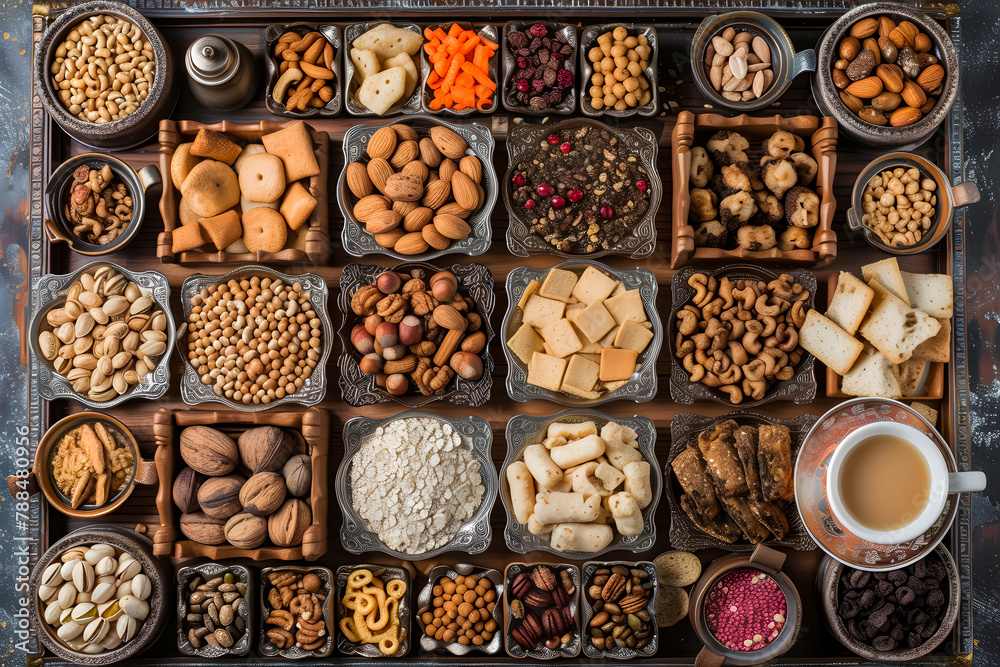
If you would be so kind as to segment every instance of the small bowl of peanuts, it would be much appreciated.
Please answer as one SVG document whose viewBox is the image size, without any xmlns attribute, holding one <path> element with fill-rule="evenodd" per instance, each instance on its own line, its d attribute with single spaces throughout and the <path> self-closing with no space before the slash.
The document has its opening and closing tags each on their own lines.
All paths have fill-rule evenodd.
<svg viewBox="0 0 1000 667">
<path fill-rule="evenodd" d="M 35 88 L 48 115 L 69 135 L 83 144 L 104 150 L 119 150 L 139 145 L 157 133 L 159 120 L 170 116 L 176 102 L 178 89 L 174 55 L 161 34 L 146 18 L 126 4 L 107 0 L 97 0 L 72 6 L 61 13 L 46 31 L 37 46 L 34 66 Z"/>
<path fill-rule="evenodd" d="M 136 237 L 145 215 L 144 191 L 162 182 L 156 165 L 148 165 L 137 172 L 124 162 L 109 155 L 96 153 L 84 153 L 68 159 L 53 172 L 46 187 L 46 203 L 48 216 L 45 220 L 45 231 L 51 243 L 65 242 L 74 252 L 90 256 L 100 256 L 121 250 Z"/>
<path fill-rule="evenodd" d="M 780 98 L 799 74 L 815 69 L 816 53 L 811 49 L 796 53 L 789 36 L 775 20 L 758 12 L 736 11 L 705 18 L 692 39 L 691 57 L 695 82 L 702 93 L 709 101 L 719 106 L 745 112 L 768 107 Z"/>
<path fill-rule="evenodd" d="M 851 231 L 864 231 L 865 239 L 874 247 L 890 254 L 909 255 L 926 251 L 942 240 L 950 230 L 956 208 L 979 201 L 980 193 L 975 183 L 967 182 L 953 186 L 944 172 L 931 162 L 917 155 L 903 152 L 893 152 L 882 156 L 868 164 L 858 177 L 852 192 L 852 207 L 847 211 L 848 226 Z"/>
</svg>

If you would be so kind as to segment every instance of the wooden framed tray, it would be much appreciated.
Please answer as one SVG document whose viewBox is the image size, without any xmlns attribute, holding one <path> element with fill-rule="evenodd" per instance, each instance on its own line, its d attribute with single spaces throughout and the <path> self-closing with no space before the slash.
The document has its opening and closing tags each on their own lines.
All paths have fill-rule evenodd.
<svg viewBox="0 0 1000 667">
<path fill-rule="evenodd" d="M 670 174 L 670 138 L 680 109 L 704 114 L 704 103 L 688 73 L 686 58 L 695 29 L 703 17 L 721 9 L 683 7 L 683 17 L 671 3 L 643 3 L 624 10 L 623 20 L 635 20 L 656 28 L 661 115 L 615 121 L 650 130 L 658 140 L 657 170 Z M 969 425 L 964 323 L 964 211 L 959 211 L 950 237 L 930 252 L 899 259 L 904 270 L 948 273 L 955 279 L 955 355 L 946 367 L 942 398 L 929 403 L 941 412 L 940 429 L 966 470 L 970 461 Z M 262 57 L 266 26 L 277 21 L 265 0 L 251 0 L 244 8 L 220 10 L 204 0 L 149 0 L 140 4 L 177 54 L 205 32 L 217 32 L 244 43 L 256 57 Z M 31 246 L 27 249 L 29 276 L 70 272 L 88 263 L 86 258 L 44 240 L 42 202 L 49 174 L 66 158 L 88 150 L 57 128 L 35 99 L 31 117 Z M 798 587 L 805 611 L 800 639 L 780 664 L 817 665 L 861 665 L 865 662 L 840 645 L 822 623 L 814 582 L 821 554 L 815 550 L 789 553 L 785 569 Z M 157 253 L 157 237 L 166 227 L 154 206 L 128 250 L 107 257 L 131 270 L 161 270 L 176 293 L 187 276 L 197 272 L 224 273 L 176 262 L 162 265 Z M 183 405 L 176 381 L 159 402 L 132 401 L 108 410 L 135 434 L 143 457 L 153 456 L 157 443 L 154 413 L 162 407 L 176 416 L 205 413 L 206 407 Z M 671 419 L 681 411 L 716 417 L 730 410 L 727 406 L 699 402 L 693 406 L 677 405 L 662 390 L 669 385 L 670 363 L 664 356 L 655 364 L 661 393 L 641 408 L 657 428 L 656 454 L 661 463 L 669 460 Z M 659 286 L 657 310 L 667 314 L 670 304 L 672 217 L 669 205 L 662 204 L 656 218 L 657 244 L 650 258 L 639 260 L 610 256 L 605 262 L 616 271 L 642 266 L 652 272 Z M 548 255 L 513 258 L 502 243 L 509 218 L 502 207 L 493 212 L 491 250 L 477 258 L 458 257 L 457 263 L 485 263 L 494 275 L 496 296 L 503 299 L 506 276 L 519 266 L 543 270 L 555 264 Z M 772 8 L 798 49 L 813 48 L 825 28 L 850 7 L 847 2 L 817 0 L 806 15 L 780 4 Z M 884 257 L 858 237 L 846 235 L 845 205 L 833 215 L 832 227 L 837 233 L 837 260 L 814 271 L 819 285 L 818 303 L 825 303 L 827 280 L 841 270 L 860 274 L 860 266 Z M 916 152 L 943 168 L 953 181 L 962 180 L 961 98 L 943 126 Z M 354 408 L 340 401 L 334 389 L 316 408 L 329 412 L 327 476 L 343 455 L 343 424 L 357 415 L 385 418 L 400 412 L 392 403 Z M 224 114 L 201 108 L 188 96 L 183 96 L 170 120 L 257 126 L 285 122 L 268 114 L 261 91 L 248 108 Z M 38 360 L 29 357 L 29 438 L 33 448 L 50 424 L 83 408 L 69 397 L 43 403 L 38 394 Z M 658 652 L 642 662 L 651 665 L 693 665 L 698 648 L 695 633 L 685 622 L 661 631 Z M 138 488 L 126 506 L 104 518 L 111 523 L 132 528 L 142 523 L 155 541 L 161 529 L 155 490 Z M 518 404 L 499 389 L 478 413 L 488 420 L 498 443 L 510 418 L 517 414 L 544 415 L 559 411 L 544 400 Z M 844 139 L 837 146 L 837 169 L 832 182 L 833 197 L 846 202 L 858 171 L 880 153 Z M 319 0 L 311 9 L 282 8 L 280 20 L 308 20 L 322 7 L 324 22 L 343 28 L 371 16 L 371 7 L 354 0 L 339 5 Z M 972 604 L 964 599 L 958 622 L 949 638 L 925 662 L 956 664 L 972 659 Z M 84 524 L 59 514 L 33 495 L 28 534 L 45 545 Z M 960 498 L 958 519 L 945 543 L 958 562 L 964 596 L 970 597 L 970 500 Z M 481 3 L 463 0 L 451 9 L 413 0 L 405 20 L 424 27 L 484 10 Z M 489 515 L 494 539 L 487 550 L 470 558 L 473 565 L 501 570 L 521 559 L 497 539 L 506 519 L 499 503 Z M 462 125 L 475 122 L 489 127 L 497 144 L 493 166 L 503 174 L 507 132 L 523 117 L 500 111 L 451 121 Z M 319 261 L 304 256 L 281 268 L 288 273 L 314 272 L 335 286 L 349 259 L 334 242 L 330 257 Z M 345 114 L 306 120 L 316 132 L 328 136 L 334 156 L 328 172 L 339 173 L 342 138 L 359 120 Z M 125 664 L 139 666 L 153 659 L 184 667 L 205 663 L 180 654 L 175 631 L 166 631 L 148 652 Z M 781 402 L 767 406 L 767 416 L 783 419 L 824 412 L 843 401 L 822 391 L 811 404 Z M 804 77 L 785 92 L 778 113 L 820 116 Z M 413 589 L 423 587 L 431 567 L 470 559 L 454 553 L 414 565 L 386 557 L 378 562 L 414 568 Z M 366 557 L 346 554 L 335 537 L 313 563 L 333 569 L 362 562 Z M 143 147 L 115 154 L 133 168 L 161 162 L 155 138 Z M 649 550 L 635 555 L 617 551 L 601 558 L 649 560 L 672 547 L 667 530 L 662 530 Z M 607 21 L 598 14 L 606 8 L 572 6 L 559 19 L 586 26 Z M 503 655 L 446 658 L 450 664 L 525 664 Z M 494 24 L 527 16 L 524 6 L 489 7 Z M 431 664 L 443 658 L 413 645 L 405 664 Z M 609 416 L 631 416 L 637 410 L 633 402 L 617 401 L 601 407 Z M 271 555 L 255 561 L 242 555 L 226 561 L 258 568 L 285 564 Z M 959 20 L 936 9 L 930 14 L 947 28 L 953 40 L 959 41 Z M 509 367 L 493 345 L 495 387 L 501 387 Z M 449 417 L 468 416 L 465 406 L 437 403 L 432 412 Z M 357 664 L 358 659 L 336 651 L 321 664 Z M 324 525 L 340 525 L 339 506 L 330 503 Z M 32 19 L 36 39 L 52 18 L 36 14 Z M 327 368 L 330 387 L 341 377 L 333 354 Z M 655 522 L 666 526 L 669 514 L 668 503 L 659 503 Z M 674 195 L 671 178 L 664 178 L 664 202 Z M 719 549 L 698 552 L 704 563 L 720 555 Z M 306 419 L 307 410 L 293 406 L 281 411 Z M 65 665 L 65 661 L 45 655 L 42 665 Z M 172 377 L 180 377 L 180 359 L 171 359 Z M 232 416 L 247 421 L 267 417 L 266 413 Z M 540 0 L 539 17 L 557 5 Z M 494 466 L 502 464 L 502 448 L 494 448 Z M 243 664 L 237 658 L 214 660 L 221 665 Z M 373 257 L 370 263 L 395 264 L 389 257 Z M 333 212 L 333 238 L 343 220 Z M 493 318 L 494 330 L 500 325 L 501 308 Z M 585 665 L 593 661 L 582 656 L 574 660 Z M 170 562 L 176 570 L 182 563 L 174 557 Z"/>
</svg>

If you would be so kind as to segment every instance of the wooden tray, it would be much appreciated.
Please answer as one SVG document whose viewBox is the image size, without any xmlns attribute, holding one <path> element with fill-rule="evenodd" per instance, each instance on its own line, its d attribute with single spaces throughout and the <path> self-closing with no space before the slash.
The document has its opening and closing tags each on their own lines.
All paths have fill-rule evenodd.
<svg viewBox="0 0 1000 667">
<path fill-rule="evenodd" d="M 226 121 L 210 124 L 187 120 L 165 120 L 160 122 L 160 170 L 164 185 L 158 209 L 163 220 L 164 231 L 158 236 L 157 255 L 162 261 L 183 263 L 206 262 L 226 264 L 268 263 L 324 263 L 329 255 L 329 233 L 327 189 L 329 154 L 329 135 L 315 129 L 307 122 L 321 174 L 308 178 L 307 190 L 318 201 L 303 230 L 295 230 L 289 234 L 289 239 L 301 233 L 300 247 L 289 247 L 275 253 L 261 251 L 235 254 L 226 252 L 186 251 L 176 255 L 172 249 L 172 233 L 179 225 L 178 211 L 180 195 L 170 176 L 170 161 L 178 145 L 191 140 L 202 128 L 226 133 L 238 141 L 257 142 L 264 136 L 295 124 L 298 120 L 280 122 L 265 120 L 251 124 L 243 124 Z"/>
<path fill-rule="evenodd" d="M 153 536 L 155 556 L 170 555 L 176 558 L 202 556 L 216 560 L 242 557 L 258 561 L 272 559 L 291 561 L 302 559 L 312 562 L 326 552 L 328 531 L 327 514 L 327 461 L 330 427 L 328 412 L 313 407 L 303 412 L 271 412 L 244 413 L 231 410 L 208 411 L 172 410 L 161 408 L 154 415 L 153 431 L 157 446 L 155 461 L 160 481 L 156 495 L 156 506 L 160 519 L 160 528 Z M 178 453 L 179 434 L 181 429 L 195 425 L 204 425 L 219 429 L 236 439 L 240 433 L 254 426 L 271 425 L 295 431 L 301 435 L 304 451 L 296 451 L 310 455 L 312 467 L 312 486 L 309 500 L 313 523 L 304 533 L 302 545 L 296 547 L 277 547 L 266 541 L 264 546 L 248 550 L 226 544 L 214 546 L 202 544 L 182 537 L 178 528 L 179 512 L 172 499 L 172 484 L 183 464 Z"/>
<path fill-rule="evenodd" d="M 836 201 L 833 193 L 837 159 L 837 125 L 833 118 L 802 115 L 785 118 L 779 115 L 764 117 L 742 115 L 730 118 L 708 113 L 697 114 L 681 111 L 670 137 L 673 151 L 672 172 L 674 192 L 672 229 L 671 268 L 677 269 L 692 260 L 712 260 L 723 263 L 746 261 L 820 268 L 830 264 L 837 255 L 837 237 L 832 227 L 836 210 Z M 784 130 L 803 138 L 817 163 L 818 171 L 813 186 L 821 198 L 819 224 L 813 229 L 812 248 L 783 252 L 777 248 L 761 251 L 696 247 L 694 241 L 694 227 L 688 223 L 690 204 L 689 182 L 691 161 L 690 150 L 695 145 L 702 146 L 716 132 L 727 129 L 739 132 L 750 142 L 750 149 L 754 150 L 774 132 Z"/>
<path fill-rule="evenodd" d="M 237 39 L 262 58 L 265 28 L 275 20 L 262 10 L 265 0 L 248 0 L 248 9 L 211 10 L 204 0 L 149 0 L 144 6 L 177 54 L 207 30 Z M 37 102 L 31 113 L 31 246 L 27 249 L 30 274 L 64 273 L 88 263 L 88 259 L 43 241 L 42 198 L 49 173 L 66 158 L 88 150 L 55 128 Z M 684 8 L 684 18 L 673 12 L 670 4 L 641 0 L 624 12 L 642 12 L 641 22 L 655 24 L 658 36 L 661 101 L 680 103 L 681 109 L 704 114 L 704 102 L 688 72 L 686 57 L 694 31 L 703 16 L 721 10 Z M 861 665 L 865 663 L 839 644 L 823 623 L 814 583 L 822 552 L 790 552 L 785 568 L 802 595 L 804 631 L 793 649 L 778 662 L 784 665 Z M 601 406 L 611 416 L 647 415 L 657 428 L 656 455 L 661 462 L 668 459 L 671 419 L 681 411 L 716 416 L 732 411 L 728 406 L 703 402 L 687 407 L 668 400 L 670 359 L 662 355 L 656 367 L 661 392 L 656 399 L 640 406 L 625 400 Z M 960 465 L 969 466 L 969 452 L 964 333 L 956 327 L 956 362 L 948 364 L 940 430 L 955 449 Z M 550 255 L 515 258 L 505 250 L 506 212 L 501 206 L 493 214 L 491 250 L 477 258 L 458 256 L 444 263 L 483 263 L 493 272 L 497 302 L 492 322 L 496 331 L 508 305 L 504 287 L 508 273 L 519 265 L 544 270 L 557 263 Z M 512 562 L 546 560 L 541 553 L 523 557 L 506 550 L 501 536 L 507 516 L 498 502 L 489 517 L 494 537 L 489 550 L 470 558 L 454 553 L 413 565 L 382 556 L 373 557 L 378 564 L 404 566 L 414 572 L 413 592 L 422 587 L 432 566 L 465 561 L 503 571 Z M 205 268 L 175 263 L 161 264 L 155 253 L 162 222 L 154 208 L 128 251 L 106 258 L 136 270 L 151 268 L 165 273 L 175 293 L 187 276 Z M 960 210 L 950 238 L 928 253 L 899 259 L 904 270 L 954 272 L 956 283 L 956 323 L 964 321 L 963 215 Z M 131 401 L 106 412 L 123 421 L 135 435 L 143 457 L 151 457 L 157 448 L 152 425 L 157 408 L 193 413 L 207 408 L 184 406 L 176 382 L 159 402 Z M 346 421 L 355 416 L 388 417 L 401 411 L 392 403 L 354 408 L 340 401 L 335 386 L 339 373 L 333 355 L 328 367 L 331 389 L 319 406 L 330 414 L 327 474 L 341 461 L 343 450 L 341 432 Z M 644 266 L 653 272 L 659 285 L 658 311 L 670 312 L 671 206 L 662 205 L 657 216 L 657 246 L 649 259 L 605 258 L 605 263 L 618 270 Z M 815 3 L 808 14 L 784 10 L 780 18 L 797 49 L 812 48 L 824 29 L 848 7 Z M 942 167 L 953 180 L 961 177 L 960 99 L 945 126 L 917 152 Z M 644 665 L 692 665 L 700 645 L 688 622 L 662 630 L 657 655 L 643 660 Z M 559 410 L 547 401 L 514 402 L 499 388 L 477 413 L 489 421 L 497 442 L 501 442 L 508 419 L 518 414 L 549 415 Z M 817 302 L 824 303 L 826 280 L 841 269 L 859 274 L 861 265 L 885 257 L 862 240 L 840 233 L 836 262 L 815 272 L 820 284 Z M 83 407 L 68 398 L 44 404 L 37 395 L 37 361 L 31 360 L 29 395 L 29 439 L 36 444 L 50 423 Z M 224 115 L 199 107 L 190 96 L 183 96 L 173 117 L 204 122 L 258 123 L 271 120 L 260 93 L 248 108 Z M 137 488 L 126 505 L 102 520 L 131 528 L 144 523 L 154 538 L 161 527 L 153 489 Z M 839 145 L 832 193 L 846 203 L 857 173 L 880 152 L 845 141 Z M 28 534 L 45 546 L 84 522 L 62 516 L 33 496 Z M 972 651 L 971 604 L 965 601 L 954 633 L 925 663 L 963 663 Z M 964 595 L 970 596 L 970 509 L 967 495 L 960 503 L 959 519 L 946 543 L 960 565 Z M 208 664 L 179 654 L 175 627 L 171 626 L 147 653 L 125 664 L 138 667 L 155 662 L 185 667 Z M 658 139 L 658 169 L 665 174 L 670 171 L 670 137 L 678 115 L 674 111 L 651 118 L 633 117 L 621 123 L 650 129 Z M 416 645 L 402 664 L 525 665 L 504 655 L 457 657 L 427 653 Z M 505 168 L 507 130 L 519 116 L 501 110 L 490 116 L 475 115 L 464 121 L 488 124 L 497 142 L 493 165 L 501 174 Z M 342 136 L 359 121 L 344 114 L 338 117 L 308 120 L 316 131 L 329 133 L 332 153 L 330 171 L 340 173 Z M 818 115 L 806 77 L 799 77 L 781 99 L 781 113 Z M 821 395 L 808 405 L 779 402 L 767 406 L 767 415 L 784 420 L 806 414 L 821 414 L 843 401 Z M 336 290 L 343 267 L 352 261 L 335 244 L 329 264 L 284 266 L 287 273 L 315 272 Z M 325 18 L 342 28 L 372 14 L 353 0 L 336 6 L 317 0 Z M 441 23 L 456 9 L 410 0 L 411 21 L 421 25 Z M 335 535 L 329 549 L 313 563 L 334 569 L 364 560 L 343 552 Z M 117 155 L 136 169 L 159 161 L 157 143 Z M 651 549 L 640 554 L 615 551 L 602 559 L 649 559 L 671 547 L 666 529 L 661 531 Z M 600 23 L 607 7 L 561 8 L 566 22 Z M 508 370 L 504 357 L 494 345 L 494 387 L 503 387 Z M 469 416 L 467 406 L 437 403 L 428 411 L 450 417 Z M 309 20 L 317 11 L 285 8 L 281 20 Z M 336 652 L 320 664 L 359 665 L 360 659 Z M 284 561 L 235 558 L 232 562 L 259 568 L 280 564 Z M 935 12 L 957 42 L 959 21 Z M 340 509 L 335 502 L 328 506 L 327 525 L 340 525 Z M 669 507 L 660 502 L 655 521 L 663 527 L 669 523 Z M 847 229 L 844 205 L 834 214 L 833 229 Z M 33 19 L 36 38 L 50 19 L 37 14 Z M 552 12 L 541 8 L 533 13 L 518 5 L 518 19 Z M 719 549 L 698 552 L 705 563 L 725 553 Z M 246 664 L 249 658 L 212 661 L 220 666 Z M 397 260 L 373 256 L 369 262 L 392 266 Z M 181 359 L 172 358 L 172 377 L 180 377 Z M 494 466 L 502 465 L 503 448 L 494 447 Z M 490 5 L 491 18 L 513 10 Z M 664 200 L 671 198 L 671 178 L 664 179 Z M 475 0 L 455 0 L 468 13 Z M 44 665 L 68 664 L 47 656 Z M 573 664 L 598 664 L 580 656 Z M 550 0 L 539 0 L 540 6 L 552 6 Z M 184 561 L 170 560 L 176 569 Z"/>
</svg>

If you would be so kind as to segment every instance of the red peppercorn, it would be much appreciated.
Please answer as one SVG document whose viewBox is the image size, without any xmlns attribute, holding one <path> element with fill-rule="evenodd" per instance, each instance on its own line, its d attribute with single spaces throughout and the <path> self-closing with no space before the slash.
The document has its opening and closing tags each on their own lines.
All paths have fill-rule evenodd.
<svg viewBox="0 0 1000 667">
<path fill-rule="evenodd" d="M 533 209 L 536 205 L 536 201 L 533 199 L 529 199 L 525 202 L 524 207 L 529 210 Z"/>
<path fill-rule="evenodd" d="M 556 195 L 551 198 L 550 202 L 553 208 L 560 209 L 564 207 L 566 203 L 566 201 L 564 197 Z"/>
<path fill-rule="evenodd" d="M 572 150 L 571 145 L 569 142 L 565 142 L 560 145 L 560 149 L 562 153 L 567 154 Z"/>
<path fill-rule="evenodd" d="M 603 218 L 611 218 L 614 214 L 614 209 L 610 206 L 602 206 L 600 209 L 600 213 Z"/>
<path fill-rule="evenodd" d="M 542 183 L 537 186 L 536 191 L 538 195 L 542 197 L 546 197 L 551 196 L 554 192 L 554 188 L 547 183 Z"/>
<path fill-rule="evenodd" d="M 558 134 L 552 133 L 554 134 L 549 135 L 547 139 L 550 145 L 555 145 L 560 143 L 560 138 Z"/>
<path fill-rule="evenodd" d="M 518 187 L 524 186 L 525 182 L 525 177 L 519 173 L 515 173 L 512 179 L 513 183 Z"/>
<path fill-rule="evenodd" d="M 646 181 L 644 180 L 638 180 L 635 184 L 638 189 L 644 193 L 647 189 L 648 185 Z"/>
<path fill-rule="evenodd" d="M 583 192 L 579 190 L 569 190 L 566 196 L 568 200 L 574 203 L 580 201 L 583 197 Z"/>
</svg>

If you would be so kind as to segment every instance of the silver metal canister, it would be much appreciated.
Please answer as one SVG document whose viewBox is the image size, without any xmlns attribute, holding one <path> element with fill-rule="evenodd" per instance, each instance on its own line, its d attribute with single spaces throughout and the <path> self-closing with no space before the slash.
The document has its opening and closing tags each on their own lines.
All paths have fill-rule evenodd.
<svg viewBox="0 0 1000 667">
<path fill-rule="evenodd" d="M 224 36 L 216 34 L 207 34 L 192 43 L 186 52 L 185 63 L 189 85 L 196 99 L 205 107 L 217 110 L 234 110 L 244 107 L 252 99 L 257 87 L 257 68 L 254 58 L 247 47 Z"/>
</svg>

